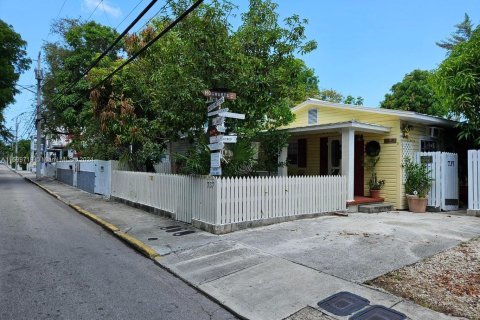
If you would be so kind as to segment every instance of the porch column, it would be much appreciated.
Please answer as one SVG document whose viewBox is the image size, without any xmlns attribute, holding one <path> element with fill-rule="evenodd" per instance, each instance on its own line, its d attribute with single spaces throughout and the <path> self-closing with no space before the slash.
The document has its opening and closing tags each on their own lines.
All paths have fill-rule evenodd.
<svg viewBox="0 0 480 320">
<path fill-rule="evenodd" d="M 288 151 L 288 147 L 283 147 L 278 157 L 278 163 L 281 163 L 286 164 L 287 160 Z M 278 176 L 287 176 L 288 174 L 288 169 L 286 165 L 282 166 L 279 166 L 278 169 Z"/>
<path fill-rule="evenodd" d="M 354 147 L 355 143 L 354 136 L 355 132 L 353 128 L 342 128 L 342 175 L 346 176 L 347 180 L 347 201 L 354 200 Z"/>
</svg>

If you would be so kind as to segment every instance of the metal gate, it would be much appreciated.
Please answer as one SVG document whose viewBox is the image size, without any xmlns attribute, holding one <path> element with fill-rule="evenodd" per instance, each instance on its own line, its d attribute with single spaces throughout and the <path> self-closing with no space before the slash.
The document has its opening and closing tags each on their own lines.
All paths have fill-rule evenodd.
<svg viewBox="0 0 480 320">
<path fill-rule="evenodd" d="M 415 156 L 417 163 L 421 162 L 426 164 L 431 173 L 429 174 L 433 180 L 432 183 L 432 187 L 428 195 L 428 206 L 438 210 L 449 211 L 458 210 L 459 204 L 458 162 L 458 155 L 454 153 L 438 152 L 417 152 Z"/>
</svg>

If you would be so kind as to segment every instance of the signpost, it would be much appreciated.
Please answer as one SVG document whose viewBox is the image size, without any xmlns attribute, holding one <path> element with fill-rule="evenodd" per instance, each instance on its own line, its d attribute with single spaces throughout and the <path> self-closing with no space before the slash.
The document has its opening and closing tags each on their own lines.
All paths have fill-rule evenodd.
<svg viewBox="0 0 480 320">
<path fill-rule="evenodd" d="M 207 106 L 207 113 L 208 117 L 215 117 L 211 119 L 211 125 L 208 129 L 209 140 L 210 144 L 208 146 L 211 152 L 211 162 L 210 175 L 214 176 L 218 176 L 222 175 L 221 161 L 222 157 L 222 151 L 226 144 L 235 143 L 237 142 L 237 135 L 223 135 L 226 131 L 225 122 L 225 118 L 239 119 L 241 120 L 245 119 L 245 115 L 237 113 L 229 112 L 228 108 L 219 109 L 226 100 L 236 100 L 236 94 L 237 93 L 219 90 L 205 90 L 203 92 L 204 96 L 208 98 L 207 102 L 211 102 L 211 104 Z"/>
</svg>

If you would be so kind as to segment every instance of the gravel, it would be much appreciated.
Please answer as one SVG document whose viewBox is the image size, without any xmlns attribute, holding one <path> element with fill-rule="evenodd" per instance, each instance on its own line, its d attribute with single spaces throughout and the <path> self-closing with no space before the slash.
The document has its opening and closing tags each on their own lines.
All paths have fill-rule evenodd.
<svg viewBox="0 0 480 320">
<path fill-rule="evenodd" d="M 472 319 L 480 320 L 480 238 L 475 238 L 424 260 L 389 273 L 368 282 L 368 284 L 380 287 L 392 293 L 403 297 L 428 308 L 454 316 L 465 317 Z"/>
</svg>

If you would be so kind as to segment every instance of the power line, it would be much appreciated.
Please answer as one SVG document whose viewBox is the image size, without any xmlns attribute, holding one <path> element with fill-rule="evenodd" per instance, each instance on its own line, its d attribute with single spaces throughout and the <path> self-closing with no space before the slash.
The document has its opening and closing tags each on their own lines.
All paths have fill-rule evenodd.
<svg viewBox="0 0 480 320">
<path fill-rule="evenodd" d="M 90 19 L 96 11 L 100 5 L 103 1 L 104 0 L 100 0 L 97 5 L 86 20 L 87 21 L 91 20 Z"/>
<path fill-rule="evenodd" d="M 114 75 L 121 70 L 128 64 L 130 63 L 137 57 L 162 37 L 174 27 L 182 20 L 192 11 L 198 7 L 204 0 L 198 0 L 184 12 L 171 23 L 161 32 L 151 40 L 143 47 L 118 67 L 105 78 L 92 88 L 91 91 L 97 88 Z"/>
<path fill-rule="evenodd" d="M 139 33 L 139 31 L 140 31 L 146 27 L 148 23 L 149 23 L 163 11 L 166 11 L 167 6 L 171 5 L 171 1 L 173 0 L 167 0 L 165 4 L 148 20 L 141 26 L 143 27 L 138 28 L 135 32 L 135 33 Z"/>
<path fill-rule="evenodd" d="M 125 17 L 115 28 L 116 31 L 120 25 L 129 17 L 132 13 L 144 0 L 140 0 L 137 4 Z"/>
<path fill-rule="evenodd" d="M 102 59 L 108 54 L 110 50 L 116 46 L 120 41 L 130 30 L 151 8 L 158 0 L 152 0 L 142 11 L 129 25 L 114 41 L 100 56 L 91 63 L 87 70 L 82 73 L 76 80 L 69 85 L 53 100 L 50 102 L 52 103 L 56 101 L 74 86 L 94 68 L 100 61 Z"/>
</svg>

